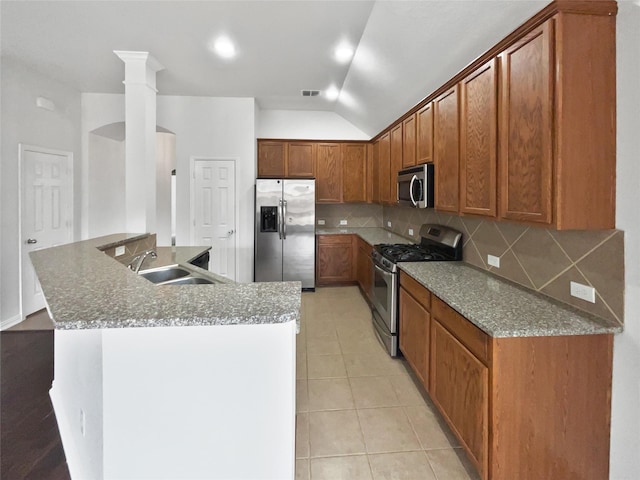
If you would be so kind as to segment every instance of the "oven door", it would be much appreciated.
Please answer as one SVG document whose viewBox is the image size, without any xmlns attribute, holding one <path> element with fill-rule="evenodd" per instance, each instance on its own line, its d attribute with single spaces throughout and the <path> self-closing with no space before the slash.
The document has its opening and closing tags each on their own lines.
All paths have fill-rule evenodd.
<svg viewBox="0 0 640 480">
<path fill-rule="evenodd" d="M 386 328 L 390 334 L 397 334 L 397 274 L 388 271 L 373 261 L 372 302 L 372 306 L 377 313 L 380 321 Z"/>
</svg>

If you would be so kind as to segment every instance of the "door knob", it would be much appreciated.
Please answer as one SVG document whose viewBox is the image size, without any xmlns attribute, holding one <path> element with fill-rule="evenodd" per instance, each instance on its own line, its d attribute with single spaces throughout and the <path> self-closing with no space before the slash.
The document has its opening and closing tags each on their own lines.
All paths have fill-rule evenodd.
<svg viewBox="0 0 640 480">
<path fill-rule="evenodd" d="M 29 244 L 35 244 L 37 243 L 37 239 L 32 238 L 28 238 L 30 239 L 27 239 L 26 243 Z"/>
<path fill-rule="evenodd" d="M 233 228 L 232 230 L 230 230 L 228 231 L 228 235 L 232 235 L 234 232 Z"/>
</svg>

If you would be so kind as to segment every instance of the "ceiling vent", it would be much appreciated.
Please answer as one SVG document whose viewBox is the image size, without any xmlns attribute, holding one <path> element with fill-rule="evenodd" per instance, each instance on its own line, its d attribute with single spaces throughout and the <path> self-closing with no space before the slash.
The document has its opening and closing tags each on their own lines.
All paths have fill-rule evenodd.
<svg viewBox="0 0 640 480">
<path fill-rule="evenodd" d="M 302 90 L 301 92 L 303 97 L 314 97 L 319 95 L 320 91 L 318 90 Z"/>
</svg>

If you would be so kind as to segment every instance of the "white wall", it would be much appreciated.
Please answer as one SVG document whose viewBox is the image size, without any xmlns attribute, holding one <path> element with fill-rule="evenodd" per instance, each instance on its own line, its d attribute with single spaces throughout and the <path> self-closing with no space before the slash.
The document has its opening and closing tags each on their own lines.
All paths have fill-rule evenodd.
<svg viewBox="0 0 640 480">
<path fill-rule="evenodd" d="M 256 143 L 255 126 L 255 101 L 251 98 L 223 98 L 176 96 L 158 96 L 157 97 L 157 124 L 175 133 L 177 196 L 177 222 L 176 245 L 190 245 L 190 188 L 189 167 L 191 156 L 222 159 L 232 159 L 236 160 L 237 238 L 238 246 L 237 257 L 237 281 L 250 282 L 253 278 L 253 223 Z M 87 143 L 89 132 L 103 125 L 124 120 L 124 95 L 83 94 L 83 142 Z M 90 208 L 87 203 L 87 214 L 90 219 L 103 214 L 100 208 Z M 87 227 L 87 235 L 94 235 Z"/>
<path fill-rule="evenodd" d="M 640 193 L 638 186 L 640 179 L 640 87 L 640 2 L 623 1 L 618 3 L 619 9 L 617 17 L 617 210 L 616 226 L 625 232 L 625 326 L 623 334 L 615 336 L 611 433 L 611 458 L 610 479 L 615 480 L 640 479 L 640 376 L 637 369 L 640 364 L 640 219 L 638 212 Z"/>
<path fill-rule="evenodd" d="M 1 182 L 1 214 L 0 251 L 1 267 L 0 322 L 11 323 L 18 319 L 20 311 L 19 276 L 20 261 L 19 254 L 19 239 L 18 144 L 23 143 L 48 148 L 74 152 L 74 237 L 78 238 L 80 232 L 81 212 L 79 200 L 81 195 L 80 180 L 81 167 L 80 128 L 80 93 L 32 70 L 12 59 L 1 57 Z M 57 110 L 50 112 L 36 107 L 36 99 L 40 96 L 53 100 Z"/>
<path fill-rule="evenodd" d="M 363 132 L 341 116 L 333 112 L 323 111 L 296 111 L 274 110 L 259 110 L 257 125 L 257 138 L 264 138 L 336 140 L 369 140 L 371 137 Z"/>
</svg>

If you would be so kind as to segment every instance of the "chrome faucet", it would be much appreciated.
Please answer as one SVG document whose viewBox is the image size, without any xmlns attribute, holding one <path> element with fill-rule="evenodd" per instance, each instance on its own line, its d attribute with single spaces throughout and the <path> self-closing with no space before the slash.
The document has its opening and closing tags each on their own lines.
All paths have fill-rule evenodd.
<svg viewBox="0 0 640 480">
<path fill-rule="evenodd" d="M 138 273 L 145 259 L 149 256 L 153 258 L 157 258 L 157 253 L 153 250 L 148 250 L 142 254 L 135 257 L 127 267 L 136 273 Z"/>
</svg>

